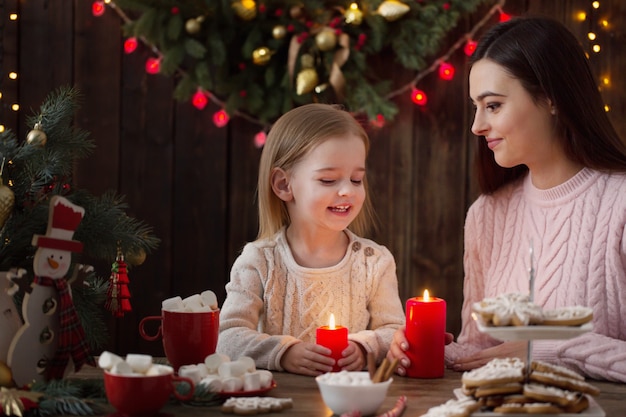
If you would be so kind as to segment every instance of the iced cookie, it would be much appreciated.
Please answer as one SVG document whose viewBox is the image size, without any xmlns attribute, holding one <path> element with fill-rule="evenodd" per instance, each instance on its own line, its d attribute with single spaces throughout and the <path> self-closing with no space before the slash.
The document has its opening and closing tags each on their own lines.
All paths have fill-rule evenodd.
<svg viewBox="0 0 626 417">
<path fill-rule="evenodd" d="M 498 326 L 508 326 L 512 325 L 519 326 L 524 326 L 532 324 L 540 324 L 543 320 L 543 312 L 541 307 L 530 301 L 527 295 L 516 293 L 509 293 L 490 298 L 486 298 L 479 302 L 473 304 L 472 309 L 474 313 L 479 315 L 481 321 L 487 325 Z"/>
<path fill-rule="evenodd" d="M 492 360 L 482 367 L 465 372 L 462 376 L 462 382 L 464 387 L 468 388 L 486 386 L 490 386 L 498 384 L 504 384 L 518 382 L 523 382 L 524 378 L 524 371 L 525 365 L 519 358 L 497 358 Z"/>
<path fill-rule="evenodd" d="M 550 310 L 544 310 L 543 314 L 544 316 L 542 324 L 544 325 L 567 326 L 578 326 L 590 322 L 593 318 L 593 311 L 591 308 L 582 306 L 571 306 Z"/>
<path fill-rule="evenodd" d="M 479 403 L 470 397 L 466 397 L 466 398 L 454 400 L 449 400 L 445 403 L 431 408 L 424 414 L 420 417 L 468 417 L 480 407 Z"/>
</svg>

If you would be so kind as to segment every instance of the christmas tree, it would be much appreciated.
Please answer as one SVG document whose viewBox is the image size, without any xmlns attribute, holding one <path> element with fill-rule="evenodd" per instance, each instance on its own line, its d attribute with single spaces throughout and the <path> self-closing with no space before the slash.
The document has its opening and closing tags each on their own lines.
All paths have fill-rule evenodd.
<svg viewBox="0 0 626 417">
<path fill-rule="evenodd" d="M 2 165 L 0 188 L 0 271 L 25 270 L 12 279 L 19 289 L 14 296 L 19 311 L 20 303 L 33 280 L 33 258 L 37 248 L 32 243 L 34 234 L 42 234 L 46 231 L 50 199 L 58 194 L 85 209 L 85 215 L 74 235 L 83 245 L 82 253 L 73 255 L 73 267 L 68 278 L 72 285 L 72 296 L 90 346 L 94 350 L 106 343 L 107 333 L 102 314 L 108 286 L 108 272 L 106 278 L 101 278 L 93 268 L 84 268 L 85 264 L 100 260 L 112 263 L 119 252 L 127 254 L 127 259 L 139 259 L 157 247 L 159 240 L 154 236 L 150 227 L 126 214 L 127 207 L 123 197 L 111 191 L 99 197 L 94 196 L 83 190 L 72 188 L 72 169 L 77 160 L 87 157 L 95 147 L 88 134 L 72 125 L 74 114 L 80 103 L 80 94 L 75 88 L 63 87 L 51 93 L 45 100 L 38 113 L 27 118 L 28 125 L 33 128 L 22 142 L 9 130 L 0 133 L 0 161 Z"/>
</svg>

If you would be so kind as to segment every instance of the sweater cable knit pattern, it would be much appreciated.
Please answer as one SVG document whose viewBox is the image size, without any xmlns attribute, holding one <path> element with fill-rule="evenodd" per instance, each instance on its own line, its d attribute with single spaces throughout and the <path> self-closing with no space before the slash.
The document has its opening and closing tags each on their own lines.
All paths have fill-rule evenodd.
<svg viewBox="0 0 626 417">
<path fill-rule="evenodd" d="M 533 357 L 566 366 L 592 378 L 626 382 L 626 267 L 626 175 L 602 173 L 584 168 L 567 182 L 551 189 L 541 190 L 532 185 L 530 175 L 489 195 L 481 195 L 471 207 L 467 216 L 465 230 L 463 327 L 457 342 L 446 347 L 446 358 L 448 363 L 501 342 L 479 332 L 470 317 L 472 303 L 504 293 L 517 292 L 528 294 L 529 245 L 533 242 L 536 275 L 534 291 L 535 302 L 547 309 L 575 305 L 588 306 L 593 309 L 593 331 L 573 339 L 562 341 L 533 341 Z"/>
<path fill-rule="evenodd" d="M 283 229 L 272 238 L 248 243 L 232 266 L 230 282 L 226 286 L 227 296 L 220 312 L 220 332 L 217 351 L 230 357 L 249 356 L 255 360 L 257 367 L 273 370 L 283 370 L 280 364 L 281 357 L 290 346 L 301 341 L 315 343 L 317 326 L 328 325 L 330 314 L 334 314 L 337 323 L 350 329 L 349 339 L 360 343 L 368 352 L 372 352 L 378 360 L 382 360 L 390 345 L 394 331 L 404 323 L 404 314 L 398 291 L 395 261 L 388 249 L 370 240 L 359 237 L 346 230 L 350 242 L 344 258 L 336 265 L 325 268 L 306 268 L 297 264 L 293 257 Z"/>
</svg>

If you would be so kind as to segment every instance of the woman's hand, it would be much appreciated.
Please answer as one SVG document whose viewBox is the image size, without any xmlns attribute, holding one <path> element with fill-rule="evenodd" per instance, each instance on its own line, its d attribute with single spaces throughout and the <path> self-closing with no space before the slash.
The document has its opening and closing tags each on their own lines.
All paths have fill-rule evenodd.
<svg viewBox="0 0 626 417">
<path fill-rule="evenodd" d="M 459 359 L 450 367 L 456 371 L 466 371 L 483 366 L 491 360 L 495 358 L 502 358 L 517 357 L 524 361 L 527 361 L 528 343 L 525 341 L 516 341 L 512 342 L 505 342 L 493 347 L 485 349 L 467 357 Z"/>
<path fill-rule="evenodd" d="M 331 355 L 331 350 L 320 345 L 306 342 L 301 342 L 293 345 L 285 352 L 281 359 L 281 366 L 288 372 L 311 376 L 316 376 L 331 371 L 336 361 L 327 355 Z"/>
<path fill-rule="evenodd" d="M 394 333 L 393 339 L 387 354 L 387 359 L 391 361 L 398 359 L 399 363 L 395 372 L 402 376 L 406 375 L 406 370 L 410 365 L 410 360 L 405 352 L 409 350 L 409 345 L 405 335 L 405 327 L 403 326 Z M 455 339 L 451 333 L 445 333 L 445 345 L 449 344 Z"/>
</svg>

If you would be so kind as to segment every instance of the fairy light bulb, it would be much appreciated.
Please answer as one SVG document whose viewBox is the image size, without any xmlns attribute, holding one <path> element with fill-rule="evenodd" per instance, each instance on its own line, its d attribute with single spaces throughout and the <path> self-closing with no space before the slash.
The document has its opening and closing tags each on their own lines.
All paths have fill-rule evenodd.
<svg viewBox="0 0 626 417">
<path fill-rule="evenodd" d="M 259 131 L 254 137 L 254 143 L 255 147 L 259 149 L 263 147 L 266 141 L 267 137 L 266 133 L 263 131 Z"/>
<path fill-rule="evenodd" d="M 92 12 L 93 16 L 98 17 L 102 16 L 105 12 L 106 8 L 105 3 L 102 1 L 96 1 L 92 3 Z"/>
<path fill-rule="evenodd" d="M 609 23 L 608 20 L 604 19 L 603 18 L 600 22 L 600 24 L 604 29 L 605 27 L 605 29 L 609 27 Z"/>
<path fill-rule="evenodd" d="M 455 71 L 454 67 L 449 63 L 445 62 L 444 62 L 440 64 L 439 69 L 439 77 L 444 80 L 448 81 L 453 79 Z"/>
<path fill-rule="evenodd" d="M 601 46 L 597 44 L 594 44 L 592 47 L 593 52 L 598 53 L 600 52 L 601 48 Z"/>
<path fill-rule="evenodd" d="M 16 80 L 18 78 L 18 74 L 15 72 L 13 71 L 8 73 L 8 77 L 12 80 Z"/>
<path fill-rule="evenodd" d="M 207 97 L 201 89 L 198 89 L 192 98 L 192 105 L 195 107 L 199 110 L 201 110 L 205 108 L 208 103 L 208 99 Z"/>
<path fill-rule="evenodd" d="M 156 58 L 152 57 L 146 60 L 145 69 L 147 73 L 152 74 L 158 74 L 160 71 L 160 58 Z"/>
<path fill-rule="evenodd" d="M 16 21 L 18 18 L 18 14 L 16 13 L 11 13 L 9 16 L 9 20 L 14 21 Z"/>
<path fill-rule="evenodd" d="M 511 19 L 511 15 L 508 14 L 501 10 L 500 9 L 499 17 L 499 21 L 501 22 L 505 22 Z"/>
<path fill-rule="evenodd" d="M 130 54 L 134 52 L 137 49 L 138 45 L 138 41 L 136 37 L 130 37 L 125 40 L 124 45 L 124 51 L 126 54 Z"/>
<path fill-rule="evenodd" d="M 471 40 L 471 39 L 467 41 L 464 47 L 464 51 L 465 55 L 470 56 L 473 54 L 476 49 L 477 45 L 477 43 L 475 40 Z"/>
<path fill-rule="evenodd" d="M 587 16 L 586 12 L 582 11 L 580 11 L 576 13 L 576 20 L 582 22 L 586 20 Z"/>
<path fill-rule="evenodd" d="M 595 40 L 597 36 L 596 35 L 594 32 L 589 32 L 587 35 L 588 39 L 593 41 L 594 40 Z"/>
<path fill-rule="evenodd" d="M 223 109 L 218 111 L 213 114 L 213 122 L 216 126 L 220 128 L 225 126 L 227 125 L 229 121 L 229 117 L 228 113 L 224 110 Z"/>
<path fill-rule="evenodd" d="M 592 1 L 592 6 L 594 9 L 598 9 L 600 6 L 600 2 L 598 1 L 594 1 L 593 3 Z"/>
<path fill-rule="evenodd" d="M 411 98 L 413 102 L 417 105 L 421 106 L 425 106 L 427 103 L 427 96 L 425 92 L 416 88 L 413 88 L 411 94 Z"/>
</svg>

